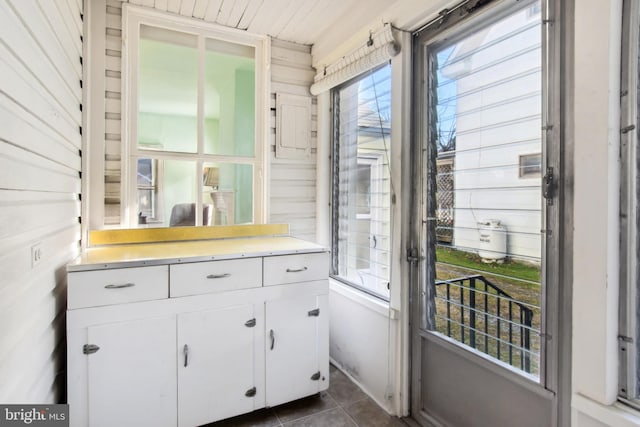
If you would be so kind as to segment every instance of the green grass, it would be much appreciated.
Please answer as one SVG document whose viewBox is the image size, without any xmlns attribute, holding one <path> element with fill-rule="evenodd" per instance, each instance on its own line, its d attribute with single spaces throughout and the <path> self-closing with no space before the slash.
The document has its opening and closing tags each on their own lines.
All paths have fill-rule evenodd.
<svg viewBox="0 0 640 427">
<path fill-rule="evenodd" d="M 437 261 L 453 265 L 471 269 L 535 282 L 540 282 L 540 268 L 536 266 L 516 261 L 507 260 L 503 264 L 491 263 L 483 263 L 478 255 L 472 253 L 441 247 L 436 248 Z"/>
</svg>

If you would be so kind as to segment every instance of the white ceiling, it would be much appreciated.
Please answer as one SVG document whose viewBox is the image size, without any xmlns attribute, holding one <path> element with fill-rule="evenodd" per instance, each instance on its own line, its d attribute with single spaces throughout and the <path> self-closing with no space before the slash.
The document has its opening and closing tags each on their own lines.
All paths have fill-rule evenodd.
<svg viewBox="0 0 640 427">
<path fill-rule="evenodd" d="M 355 37 L 360 37 L 380 28 L 384 22 L 390 22 L 397 27 L 409 30 L 413 29 L 420 23 L 433 16 L 452 0 L 127 0 L 132 3 L 199 19 L 229 27 L 245 30 L 252 33 L 269 35 L 279 39 L 313 46 L 314 63 L 320 63 L 337 51 Z"/>
</svg>

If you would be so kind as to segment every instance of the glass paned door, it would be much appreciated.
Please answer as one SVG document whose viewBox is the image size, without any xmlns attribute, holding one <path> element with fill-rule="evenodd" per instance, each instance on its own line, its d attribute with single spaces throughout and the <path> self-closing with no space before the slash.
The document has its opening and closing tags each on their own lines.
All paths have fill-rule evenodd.
<svg viewBox="0 0 640 427">
<path fill-rule="evenodd" d="M 435 181 L 427 197 L 426 215 L 435 221 L 427 250 L 436 257 L 427 277 L 429 301 L 427 325 L 429 329 L 533 376 L 539 376 L 541 312 L 541 234 L 542 217 L 540 160 L 542 151 L 541 120 L 541 18 L 539 5 L 533 4 L 463 37 L 434 46 L 427 57 L 431 85 L 428 89 L 430 111 L 428 160 L 426 165 L 434 171 Z"/>
<path fill-rule="evenodd" d="M 443 25 L 435 25 L 417 34 L 414 43 L 416 56 L 414 85 L 421 98 L 417 100 L 416 145 L 413 169 L 422 189 L 414 199 L 414 210 L 421 221 L 413 226 L 416 237 L 415 250 L 411 251 L 413 297 L 412 384 L 412 415 L 423 422 L 445 425 L 507 425 L 530 426 L 553 425 L 557 406 L 556 384 L 557 342 L 546 330 L 555 331 L 557 310 L 552 297 L 557 290 L 558 226 L 559 197 L 543 198 L 543 177 L 553 165 L 559 171 L 559 158 L 554 131 L 544 132 L 558 112 L 556 96 L 549 96 L 555 62 L 551 62 L 549 46 L 555 41 L 555 33 L 542 23 L 552 21 L 548 2 L 531 1 L 513 2 L 496 0 L 460 14 L 452 13 Z M 460 412 L 458 402 L 464 402 L 465 410 Z"/>
</svg>

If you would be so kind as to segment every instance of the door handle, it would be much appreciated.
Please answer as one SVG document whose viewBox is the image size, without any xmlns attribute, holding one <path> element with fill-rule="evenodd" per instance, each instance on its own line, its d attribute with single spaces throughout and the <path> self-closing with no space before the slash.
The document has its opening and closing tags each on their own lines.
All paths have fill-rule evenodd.
<svg viewBox="0 0 640 427">
<path fill-rule="evenodd" d="M 274 331 L 275 330 L 271 329 L 269 334 L 271 342 L 270 346 L 270 350 L 272 350 L 274 349 L 275 341 L 275 336 Z"/>
<path fill-rule="evenodd" d="M 188 362 L 189 348 L 187 344 L 185 344 L 183 348 L 184 360 L 184 367 L 186 367 L 188 366 Z"/>
</svg>

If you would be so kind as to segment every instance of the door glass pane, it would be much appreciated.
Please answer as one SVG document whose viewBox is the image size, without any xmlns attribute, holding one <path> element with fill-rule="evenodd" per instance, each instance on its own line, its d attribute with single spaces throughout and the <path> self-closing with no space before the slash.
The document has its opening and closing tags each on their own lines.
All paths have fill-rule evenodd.
<svg viewBox="0 0 640 427">
<path fill-rule="evenodd" d="M 197 38 L 193 35 L 142 25 L 139 46 L 138 103 L 138 148 L 143 149 L 193 153 L 197 151 L 197 102 L 198 78 Z"/>
<path fill-rule="evenodd" d="M 255 55 L 253 47 L 240 45 L 212 39 L 206 39 L 205 66 L 204 123 L 204 147 L 205 153 L 223 155 L 254 156 L 255 118 Z"/>
<path fill-rule="evenodd" d="M 390 135 L 391 131 L 390 114 L 391 85 L 390 76 L 391 66 L 387 65 L 340 89 L 336 95 L 337 105 L 334 119 L 339 132 L 334 143 L 334 218 L 338 227 L 334 233 L 333 274 L 348 283 L 385 298 L 389 298 L 390 230 L 390 197 L 391 191 L 389 161 Z"/>
<path fill-rule="evenodd" d="M 210 209 L 211 225 L 222 225 L 245 224 L 253 222 L 253 165 L 218 162 L 220 163 L 206 163 L 202 172 L 203 180 L 203 191 L 202 198 L 205 210 Z"/>
<path fill-rule="evenodd" d="M 427 206 L 427 218 L 435 219 L 428 235 L 428 250 L 435 255 L 435 268 L 428 268 L 428 295 L 427 326 L 433 330 L 534 376 L 539 376 L 540 361 L 542 229 L 543 216 L 541 197 L 541 20 L 539 4 L 534 4 L 459 39 L 430 48 L 429 63 L 430 100 L 428 165 L 432 176 Z"/>
</svg>

